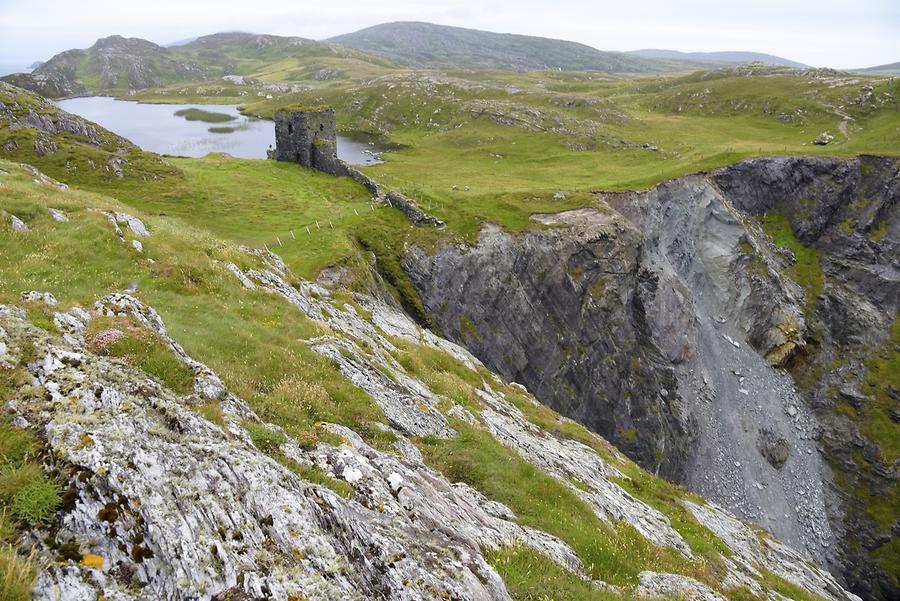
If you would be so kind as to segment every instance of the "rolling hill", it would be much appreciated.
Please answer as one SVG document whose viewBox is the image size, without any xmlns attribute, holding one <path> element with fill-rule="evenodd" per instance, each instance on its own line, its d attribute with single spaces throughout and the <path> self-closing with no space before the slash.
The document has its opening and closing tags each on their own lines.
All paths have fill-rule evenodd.
<svg viewBox="0 0 900 601">
<path fill-rule="evenodd" d="M 866 68 L 856 69 L 854 71 L 869 73 L 892 75 L 900 75 L 900 61 L 892 63 L 875 66 Z"/>
<path fill-rule="evenodd" d="M 808 65 L 770 54 L 748 51 L 687 52 L 683 52 L 675 50 L 659 49 L 642 49 L 628 52 L 626 54 L 648 58 L 693 61 L 700 61 L 718 63 L 734 63 L 757 62 L 800 68 L 807 67 Z"/>
<path fill-rule="evenodd" d="M 601 51 L 586 45 L 568 41 L 523 35 L 498 33 L 418 22 L 396 22 L 377 25 L 359 31 L 330 38 L 328 42 L 372 53 L 402 65 L 419 68 L 462 69 L 491 69 L 517 71 L 543 70 L 625 72 L 656 72 L 683 69 L 690 65 L 634 56 L 623 53 Z"/>
<path fill-rule="evenodd" d="M 214 80 L 229 75 L 257 77 L 265 81 L 296 81 L 321 77 L 321 72 L 351 75 L 361 69 L 367 73 L 389 66 L 383 60 L 349 49 L 302 38 L 242 33 L 220 33 L 198 38 L 179 46 L 165 47 L 143 39 L 115 36 L 99 39 L 91 48 L 69 50 L 56 55 L 30 73 L 18 73 L 1 78 L 7 82 L 52 98 L 99 92 L 120 92 Z"/>
</svg>

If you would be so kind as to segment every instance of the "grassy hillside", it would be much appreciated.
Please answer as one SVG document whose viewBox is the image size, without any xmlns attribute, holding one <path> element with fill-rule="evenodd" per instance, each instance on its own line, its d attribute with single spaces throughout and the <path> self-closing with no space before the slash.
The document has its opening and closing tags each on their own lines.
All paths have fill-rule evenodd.
<svg viewBox="0 0 900 601">
<path fill-rule="evenodd" d="M 160 157 L 144 151 L 127 140 L 85 120 L 60 110 L 55 104 L 22 89 L 0 82 L 0 157 L 39 166 L 44 171 L 74 184 L 89 183 L 100 188 L 134 183 L 151 184 L 182 177 L 179 170 Z"/>
<path fill-rule="evenodd" d="M 799 73 L 786 68 L 751 66 L 705 71 L 681 77 L 618 79 L 583 73 L 543 73 L 521 74 L 493 72 L 390 76 L 361 84 L 287 95 L 245 104 L 248 112 L 268 117 L 285 102 L 323 102 L 336 106 L 340 129 L 374 135 L 400 148 L 384 155 L 385 163 L 366 168 L 368 174 L 410 194 L 462 234 L 473 237 L 480 223 L 489 219 L 514 228 L 526 225 L 530 212 L 587 203 L 591 191 L 645 188 L 665 179 L 759 155 L 801 154 L 850 155 L 861 153 L 896 154 L 900 139 L 896 81 L 875 79 L 867 83 L 842 73 L 811 70 Z M 825 130 L 835 137 L 827 147 L 812 143 Z"/>
<path fill-rule="evenodd" d="M 397 22 L 377 25 L 359 31 L 330 38 L 329 42 L 381 56 L 398 64 L 419 68 L 458 69 L 493 69 L 519 71 L 548 70 L 589 70 L 593 71 L 641 73 L 685 69 L 690 65 L 631 56 L 624 53 L 604 52 L 579 43 L 531 36 L 498 33 L 418 22 Z"/>
<path fill-rule="evenodd" d="M 17 74 L 3 78 L 8 82 L 37 92 L 47 97 L 60 97 L 100 91 L 124 91 L 171 84 L 177 81 L 206 79 L 207 71 L 203 66 L 174 55 L 167 49 L 151 42 L 136 38 L 124 38 L 120 36 L 110 36 L 99 40 L 89 48 L 82 50 L 70 50 L 56 55 L 28 74 Z"/>
<path fill-rule="evenodd" d="M 900 60 L 898 62 L 859 69 L 858 72 L 879 74 L 886 75 L 891 75 L 895 76 L 900 75 Z"/>
</svg>

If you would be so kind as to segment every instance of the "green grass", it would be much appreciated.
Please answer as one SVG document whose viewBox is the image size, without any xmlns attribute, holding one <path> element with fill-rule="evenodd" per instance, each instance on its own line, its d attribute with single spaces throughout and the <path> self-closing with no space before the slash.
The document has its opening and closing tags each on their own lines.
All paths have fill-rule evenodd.
<svg viewBox="0 0 900 601">
<path fill-rule="evenodd" d="M 61 504 L 61 489 L 58 483 L 42 478 L 33 478 L 21 486 L 12 499 L 11 508 L 12 515 L 23 522 L 34 524 L 45 524 L 54 517 Z"/>
<path fill-rule="evenodd" d="M 774 591 L 786 597 L 795 601 L 824 601 L 822 597 L 811 593 L 800 587 L 793 584 L 760 566 L 756 566 L 763 576 L 761 583 L 767 590 Z"/>
<path fill-rule="evenodd" d="M 511 597 L 516 601 L 560 601 L 569 600 L 590 601 L 611 601 L 625 598 L 617 593 L 600 589 L 565 570 L 552 561 L 534 551 L 521 547 L 507 547 L 497 550 L 483 550 L 486 559 L 502 578 Z"/>
<path fill-rule="evenodd" d="M 448 440 L 427 437 L 419 440 L 419 447 L 428 463 L 443 473 L 452 481 L 465 482 L 490 498 L 508 505 L 517 515 L 519 523 L 556 535 L 572 546 L 581 558 L 590 576 L 614 584 L 634 584 L 640 571 L 647 569 L 687 574 L 716 586 L 710 567 L 704 562 L 690 562 L 680 557 L 675 551 L 654 546 L 628 525 L 621 522 L 612 527 L 600 521 L 589 507 L 564 485 L 525 461 L 513 451 L 501 445 L 486 431 L 455 421 L 458 437 Z"/>
<path fill-rule="evenodd" d="M 896 128 L 900 123 L 895 100 L 875 109 L 852 106 L 855 128 L 849 141 L 843 140 L 824 148 L 810 143 L 823 130 L 836 130 L 840 119 L 830 106 L 849 105 L 858 94 L 858 82 L 836 87 L 785 72 L 773 77 L 767 72 L 750 75 L 726 72 L 715 77 L 694 76 L 615 80 L 583 74 L 453 74 L 479 82 L 475 92 L 463 82 L 421 84 L 411 75 L 409 83 L 392 81 L 359 87 L 350 84 L 248 103 L 246 112 L 267 117 L 284 102 L 318 99 L 335 106 L 341 130 L 370 132 L 401 148 L 384 154 L 385 163 L 366 168 L 367 173 L 423 202 L 455 232 L 471 240 L 480 223 L 488 219 L 514 230 L 526 223 L 530 212 L 590 205 L 590 191 L 647 188 L 662 180 L 756 156 L 795 154 L 851 156 L 860 153 L 896 155 Z M 897 82 L 872 81 L 878 92 L 897 94 Z M 576 197 L 553 203 L 552 193 L 560 189 Z M 797 117 L 791 123 L 777 119 L 781 113 Z M 642 148 L 643 143 L 659 147 L 659 153 Z M 506 91 L 508 85 L 520 90 L 514 95 Z"/>
<path fill-rule="evenodd" d="M 353 235 L 356 242 L 362 250 L 373 254 L 376 260 L 375 266 L 378 273 L 389 287 L 405 310 L 422 325 L 436 332 L 438 328 L 432 317 L 424 306 L 420 296 L 401 265 L 401 259 L 406 238 L 404 234 L 410 227 L 404 216 L 395 210 L 389 210 L 353 228 Z M 416 228 L 411 238 L 420 243 L 424 239 L 433 239 L 440 235 L 432 228 Z"/>
<path fill-rule="evenodd" d="M 226 114 L 194 108 L 188 108 L 175 111 L 174 115 L 182 117 L 188 121 L 199 121 L 207 123 L 220 123 L 234 120 L 236 117 Z"/>
<path fill-rule="evenodd" d="M 878 445 L 882 463 L 889 465 L 900 459 L 900 424 L 893 420 L 888 413 L 890 409 L 897 410 L 900 403 L 893 397 L 900 388 L 900 319 L 895 319 L 892 325 L 888 342 L 883 347 L 872 352 L 867 361 L 866 390 L 872 397 L 872 402 L 863 411 L 863 420 L 861 428 L 868 438 Z"/>
<path fill-rule="evenodd" d="M 520 392 L 509 386 L 504 391 L 507 399 L 523 412 L 530 421 L 553 435 L 578 441 L 594 449 L 599 456 L 625 473 L 628 478 L 616 479 L 617 483 L 632 495 L 658 510 L 668 517 L 672 526 L 685 540 L 695 554 L 703 558 L 717 569 L 721 569 L 720 555 L 729 556 L 733 553 L 725 543 L 697 521 L 681 501 L 687 500 L 703 505 L 703 500 L 680 486 L 653 476 L 620 454 L 605 440 L 573 421 L 563 418 L 544 405 L 530 401 Z"/>
<path fill-rule="evenodd" d="M 283 433 L 271 430 L 263 425 L 253 422 L 245 421 L 241 425 L 249 435 L 254 445 L 261 451 L 270 455 L 277 453 L 281 445 L 288 441 Z"/>
<path fill-rule="evenodd" d="M 15 238 L 0 224 L 0 302 L 16 303 L 22 290 L 46 290 L 55 293 L 63 308 L 76 303 L 87 307 L 101 295 L 127 288 L 132 281 L 138 282 L 137 296 L 160 312 L 171 336 L 220 375 L 231 391 L 247 400 L 262 418 L 282 426 L 291 437 L 311 436 L 317 422 L 327 420 L 349 426 L 378 447 L 388 446 L 394 437 L 374 425 L 386 419 L 372 398 L 348 382 L 332 362 L 309 349 L 303 340 L 323 334 L 322 328 L 280 298 L 261 291 L 243 291 L 234 276 L 213 262 L 233 261 L 245 268 L 258 266 L 255 260 L 201 227 L 195 227 L 170 216 L 148 216 L 102 195 L 74 190 L 65 193 L 32 183 L 30 177 L 9 165 L 3 167 L 14 172 L 0 181 L 0 207 L 23 217 L 31 227 L 31 231 Z M 139 255 L 117 239 L 105 219 L 87 207 L 133 212 L 145 220 L 152 233 L 145 241 L 145 256 Z M 175 387 L 180 387 L 180 367 L 158 352 L 151 339 L 144 339 L 147 347 L 126 348 L 121 352 Z M 71 222 L 59 225 L 48 216 L 47 206 L 61 208 L 70 215 Z M 305 248 L 324 263 L 329 257 L 310 240 Z M 226 231 L 239 228 L 236 216 L 219 225 Z M 303 247 L 292 256 L 293 263 L 303 265 Z M 351 254 L 355 246 L 347 239 L 345 249 Z M 209 225 L 208 219 L 196 218 L 200 226 Z M 227 187 L 224 172 L 218 184 Z M 148 262 L 144 257 L 153 256 L 155 263 Z M 273 163 L 255 162 L 265 167 Z"/>
<path fill-rule="evenodd" d="M 177 358 L 167 344 L 154 332 L 142 327 L 131 319 L 101 317 L 91 320 L 88 331 L 89 348 L 99 354 L 120 358 L 129 364 L 146 372 L 161 381 L 167 387 L 178 394 L 186 394 L 191 391 L 194 380 L 194 373 Z M 104 333 L 119 336 L 114 342 L 104 345 L 99 343 Z"/>
<path fill-rule="evenodd" d="M 566 487 L 544 475 L 482 431 L 467 426 L 459 441 L 445 441 L 432 437 L 421 438 L 420 445 L 427 458 L 452 480 L 462 480 L 494 498 L 510 505 L 519 516 L 540 514 L 542 522 L 525 522 L 543 530 L 550 526 L 546 523 L 571 524 L 553 532 L 579 549 L 588 549 L 589 557 L 597 558 L 599 569 L 608 569 L 603 578 L 621 578 L 624 582 L 635 575 L 627 572 L 627 561 L 609 548 L 599 551 L 583 541 L 579 548 L 568 537 L 577 536 L 574 524 L 583 519 L 585 527 L 599 527 L 590 509 L 582 505 L 583 514 L 576 517 L 554 514 L 573 503 L 582 503 Z M 730 555 L 731 551 L 711 531 L 699 524 L 681 502 L 686 498 L 700 504 L 704 501 L 677 486 L 652 476 L 616 452 L 607 442 L 576 423 L 563 418 L 545 406 L 532 401 L 513 387 L 508 386 L 503 390 L 507 399 L 519 408 L 530 421 L 554 435 L 579 441 L 596 450 L 600 456 L 626 472 L 630 478 L 619 483 L 629 492 L 663 512 L 705 564 L 701 570 L 698 566 L 687 567 L 676 559 L 671 562 L 683 570 L 691 573 L 716 572 L 723 570 L 720 554 Z M 468 368 L 459 361 L 438 350 L 413 343 L 394 341 L 402 350 L 393 356 L 408 372 L 427 384 L 432 391 L 457 403 L 477 414 L 481 407 L 475 392 L 485 375 Z M 503 491 L 503 487 L 516 488 L 515 480 L 520 480 L 519 487 L 533 491 L 534 498 L 525 498 Z M 603 536 L 628 538 L 632 533 L 625 529 L 625 533 L 601 530 Z M 592 560 L 582 555 L 587 564 Z M 475 462 L 479 456 L 484 462 Z M 643 549 L 637 544 L 638 553 Z M 532 503 L 542 504 L 535 508 Z M 524 558 L 526 564 L 532 559 Z"/>
<path fill-rule="evenodd" d="M 143 184 L 123 184 L 117 192 L 117 198 L 146 214 L 173 217 L 211 233 L 216 237 L 257 248 L 266 245 L 281 256 L 297 276 L 311 279 L 324 267 L 355 255 L 356 249 L 350 231 L 371 219 L 370 195 L 360 186 L 348 178 L 336 178 L 289 163 L 229 158 L 223 155 L 210 155 L 201 159 L 170 159 L 184 177 L 155 183 L 149 189 Z"/>
<path fill-rule="evenodd" d="M 807 318 L 811 317 L 815 307 L 817 297 L 823 293 L 825 282 L 818 251 L 814 247 L 805 245 L 796 238 L 789 218 L 775 211 L 771 211 L 760 219 L 764 229 L 770 236 L 776 246 L 790 249 L 796 258 L 795 263 L 787 268 L 788 275 L 803 288 L 806 296 L 804 310 Z"/>
<path fill-rule="evenodd" d="M 13 545 L 17 532 L 26 525 L 41 525 L 52 521 L 61 503 L 60 485 L 45 474 L 38 460 L 39 440 L 33 431 L 13 428 L 5 416 L 0 418 L 0 599 L 12 601 L 25 601 L 31 598 L 31 589 L 35 574 L 33 557 L 23 557 Z M 3 402 L 13 397 L 16 384 L 24 383 L 19 368 L 12 370 L 0 368 L 0 389 Z"/>
<path fill-rule="evenodd" d="M 69 132 L 61 132 L 51 137 L 59 150 L 39 157 L 34 147 L 39 135 L 37 130 L 27 127 L 12 128 L 5 126 L 0 128 L 0 158 L 31 164 L 52 177 L 63 180 L 72 185 L 87 184 L 109 190 L 132 180 L 144 184 L 179 177 L 179 172 L 160 157 L 143 151 L 109 131 L 96 127 L 96 137 L 92 140 L 86 136 Z M 54 121 L 58 120 L 60 109 L 33 94 L 22 91 L 10 91 L 0 90 L 0 102 L 7 106 L 15 119 L 23 118 L 33 112 Z M 110 162 L 116 161 L 121 167 L 122 180 L 118 177 Z"/>
</svg>

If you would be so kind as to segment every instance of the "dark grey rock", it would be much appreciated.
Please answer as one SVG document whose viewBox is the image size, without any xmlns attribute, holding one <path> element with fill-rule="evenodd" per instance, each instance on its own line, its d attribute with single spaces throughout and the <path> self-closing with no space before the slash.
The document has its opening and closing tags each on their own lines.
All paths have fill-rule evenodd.
<svg viewBox="0 0 900 601">
<path fill-rule="evenodd" d="M 773 467 L 780 469 L 784 466 L 790 454 L 790 448 L 785 438 L 766 428 L 762 428 L 759 432 L 758 446 L 760 452 Z"/>
</svg>

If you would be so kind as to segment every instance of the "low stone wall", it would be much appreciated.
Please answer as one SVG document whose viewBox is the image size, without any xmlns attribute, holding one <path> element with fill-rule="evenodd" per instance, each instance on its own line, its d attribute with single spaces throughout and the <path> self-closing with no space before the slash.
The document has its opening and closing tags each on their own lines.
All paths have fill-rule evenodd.
<svg viewBox="0 0 900 601">
<path fill-rule="evenodd" d="M 342 161 L 338 160 L 340 167 L 331 175 L 347 175 L 363 186 L 378 199 L 388 202 L 389 205 L 398 209 L 413 223 L 420 226 L 428 225 L 440 228 L 445 227 L 445 223 L 433 216 L 426 213 L 418 206 L 416 202 L 395 191 L 385 191 L 376 181 Z"/>
<path fill-rule="evenodd" d="M 392 206 L 400 210 L 409 219 L 416 225 L 430 225 L 441 228 L 445 226 L 445 223 L 437 218 L 422 211 L 414 201 L 394 191 L 387 192 L 386 198 Z"/>
</svg>

